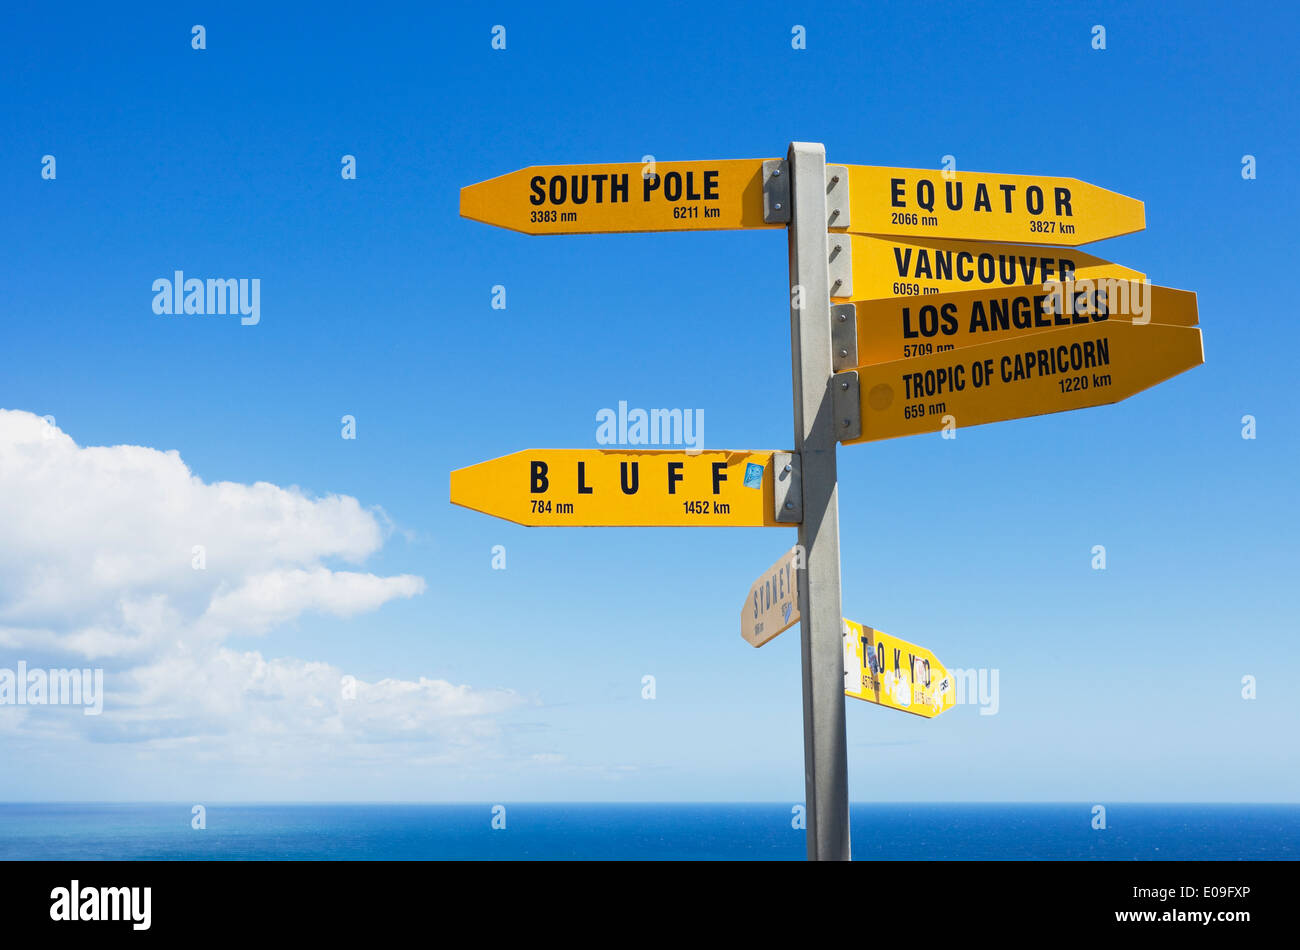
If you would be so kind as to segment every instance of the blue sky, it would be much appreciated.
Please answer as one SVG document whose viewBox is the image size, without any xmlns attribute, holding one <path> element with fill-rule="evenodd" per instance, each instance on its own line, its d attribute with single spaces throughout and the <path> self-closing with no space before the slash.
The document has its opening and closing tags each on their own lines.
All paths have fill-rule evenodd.
<svg viewBox="0 0 1300 950">
<path fill-rule="evenodd" d="M 526 529 L 448 504 L 448 471 L 528 447 L 595 447 L 596 412 L 618 405 L 704 409 L 706 448 L 788 449 L 792 444 L 785 234 L 777 231 L 532 238 L 459 218 L 459 187 L 533 164 L 783 156 L 790 139 L 824 142 L 832 162 L 978 170 L 1074 177 L 1144 200 L 1148 230 L 1086 248 L 1199 296 L 1206 365 L 1115 406 L 840 450 L 844 614 L 930 648 L 949 666 L 999 670 L 998 715 L 962 706 L 932 722 L 849 701 L 850 789 L 853 800 L 1298 801 L 1296 547 L 1295 355 L 1300 335 L 1277 289 L 1294 268 L 1297 13 L 1187 5 L 1172 14 L 1113 4 L 974 4 L 948 8 L 723 3 L 697 7 L 501 5 L 476 9 L 163 5 L 133 10 L 9 11 L 0 38 L 0 316 L 0 408 L 56 417 L 65 472 L 24 473 L 10 444 L 10 514 L 97 493 L 104 482 L 75 446 L 143 446 L 176 453 L 197 479 L 355 497 L 357 512 L 304 514 L 354 539 L 301 552 L 294 564 L 366 575 L 364 605 L 316 596 L 214 634 L 187 612 L 190 546 L 175 549 L 183 579 L 130 574 L 153 553 L 125 544 L 165 517 L 167 493 L 117 480 L 85 522 L 0 533 L 0 664 L 76 665 L 86 630 L 131 622 L 132 647 L 99 656 L 111 698 L 99 719 L 0 707 L 1 799 L 803 800 L 798 631 L 755 650 L 740 640 L 736 613 L 751 582 L 795 540 L 787 529 Z M 364 683 L 436 681 L 466 687 L 373 728 L 331 733 L 301 713 L 339 671 Z M 192 276 L 261 278 L 261 321 L 153 314 L 151 283 L 179 268 Z M 230 677 L 210 695 L 201 674 L 217 651 L 304 663 L 281 694 Z M 260 576 L 258 510 L 250 489 L 217 520 L 245 541 L 231 586 Z M 166 604 L 154 626 L 126 620 L 111 580 L 82 583 L 79 550 L 132 575 L 132 603 Z M 20 610 L 36 562 L 67 591 L 35 612 Z M 151 692 L 138 670 L 175 670 L 176 650 L 195 664 Z M 190 49 L 191 25 L 206 26 L 207 50 Z M 342 155 L 356 155 L 357 180 L 340 178 Z M 507 50 L 490 49 L 493 25 L 507 27 Z M 791 49 L 792 25 L 807 27 L 807 50 Z M 1258 439 L 1241 438 L 1242 415 L 1257 417 Z M 506 546 L 507 570 L 491 570 L 492 546 Z M 1090 569 L 1095 544 L 1106 545 L 1107 570 Z M 340 438 L 342 415 L 356 417 L 357 439 Z M 1257 157 L 1258 179 L 1242 180 L 1244 154 Z M 41 180 L 44 154 L 56 156 L 57 179 Z M 1091 48 L 1093 24 L 1106 26 L 1107 49 Z M 296 516 L 276 514 L 273 529 L 293 534 Z M 1258 699 L 1241 698 L 1244 675 L 1257 677 Z M 507 287 L 507 310 L 490 308 L 496 284 Z M 656 699 L 640 698 L 645 674 L 656 676 Z"/>
</svg>

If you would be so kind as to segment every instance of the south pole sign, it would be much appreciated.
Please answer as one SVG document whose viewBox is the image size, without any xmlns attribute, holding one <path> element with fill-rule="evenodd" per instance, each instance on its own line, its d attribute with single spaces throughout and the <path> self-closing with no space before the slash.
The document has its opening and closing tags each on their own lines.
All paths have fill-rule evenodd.
<svg viewBox="0 0 1300 950">
<path fill-rule="evenodd" d="M 529 167 L 461 189 L 461 216 L 532 235 L 766 228 L 779 227 L 781 223 L 764 219 L 763 159 Z"/>
<path fill-rule="evenodd" d="M 461 189 L 461 216 L 531 235 L 786 228 L 794 410 L 791 451 L 527 449 L 451 472 L 451 503 L 528 526 L 793 527 L 798 542 L 753 584 L 741 609 L 741 635 L 757 648 L 798 622 L 801 629 L 807 844 L 808 859 L 850 859 L 845 696 L 933 719 L 954 704 L 952 677 L 931 651 L 842 617 L 837 446 L 1114 403 L 1203 362 L 1195 294 L 1146 284 L 1145 273 L 1073 248 L 1145 228 L 1143 202 L 1073 178 L 827 164 L 823 145 L 794 142 L 784 158 L 528 166 Z"/>
</svg>

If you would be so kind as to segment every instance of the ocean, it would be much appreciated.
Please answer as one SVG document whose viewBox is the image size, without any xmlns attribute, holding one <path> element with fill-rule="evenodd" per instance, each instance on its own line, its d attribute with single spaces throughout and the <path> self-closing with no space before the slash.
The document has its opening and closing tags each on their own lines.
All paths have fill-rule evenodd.
<svg viewBox="0 0 1300 950">
<path fill-rule="evenodd" d="M 191 804 L 67 804 L 0 804 L 0 859 L 153 860 L 395 860 L 470 859 L 802 860 L 806 843 L 789 804 L 504 804 L 504 815 L 491 804 L 206 804 L 206 829 L 194 829 Z M 1187 859 L 1295 859 L 1300 857 L 1300 805 L 1115 804 L 1106 806 L 1106 829 L 1093 829 L 1092 804 L 857 804 L 851 810 L 851 835 L 855 860 L 1063 859 L 1157 860 Z"/>
</svg>

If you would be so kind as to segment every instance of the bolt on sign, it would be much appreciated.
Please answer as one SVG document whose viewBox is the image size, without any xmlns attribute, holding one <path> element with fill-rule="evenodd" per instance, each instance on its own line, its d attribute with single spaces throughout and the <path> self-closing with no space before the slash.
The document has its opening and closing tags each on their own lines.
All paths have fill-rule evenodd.
<svg viewBox="0 0 1300 950">
<path fill-rule="evenodd" d="M 847 696 L 928 718 L 934 718 L 955 705 L 955 685 L 949 672 L 931 651 L 883 632 L 846 619 L 842 623 L 844 658 L 844 691 Z"/>
<path fill-rule="evenodd" d="M 944 172 L 931 170 L 849 165 L 848 170 L 849 202 L 849 233 L 938 237 L 951 239 L 1076 246 L 1145 229 L 1144 203 L 1075 179 L 976 172 Z"/>
<path fill-rule="evenodd" d="M 797 572 L 804 564 L 803 550 L 797 545 L 788 551 L 753 584 L 742 607 L 740 616 L 742 637 L 754 647 L 759 647 L 800 621 L 798 598 Z"/>
<path fill-rule="evenodd" d="M 861 434 L 844 440 L 846 444 L 938 431 L 948 426 L 964 427 L 1117 402 L 1204 362 L 1200 329 L 1193 327 L 1110 321 L 1054 330 L 918 357 L 862 367 L 856 371 L 860 403 Z M 839 373 L 834 377 L 837 383 L 851 374 Z"/>
<path fill-rule="evenodd" d="M 450 502 L 525 526 L 791 526 L 775 519 L 773 452 L 705 450 L 698 453 L 666 450 L 535 449 L 523 451 L 453 471 L 450 477 Z"/>
<path fill-rule="evenodd" d="M 1106 277 L 1141 281 L 1146 274 L 1076 250 L 993 243 L 845 234 L 851 266 L 851 282 L 834 295 L 836 300 L 858 300 L 938 294 L 1039 284 L 1049 281 L 1068 281 Z"/>
<path fill-rule="evenodd" d="M 463 217 L 529 234 L 640 232 L 772 228 L 784 225 L 765 221 L 762 173 L 763 159 L 552 166 L 533 166 L 460 189 L 460 212 Z"/>
<path fill-rule="evenodd" d="M 1038 286 L 1024 286 L 915 297 L 897 297 L 853 302 L 850 306 L 856 326 L 856 364 L 862 366 L 940 353 L 979 344 L 1017 338 L 1065 327 L 1112 322 L 1149 323 L 1189 327 L 1199 323 L 1196 293 L 1163 287 L 1141 281 L 1101 278 Z"/>
</svg>

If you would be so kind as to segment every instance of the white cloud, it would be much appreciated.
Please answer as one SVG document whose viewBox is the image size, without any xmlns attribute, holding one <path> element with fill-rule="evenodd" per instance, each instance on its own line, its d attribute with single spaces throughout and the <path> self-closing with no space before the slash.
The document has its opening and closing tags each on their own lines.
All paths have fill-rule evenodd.
<svg viewBox="0 0 1300 950">
<path fill-rule="evenodd" d="M 286 612 L 266 603 L 279 587 L 291 600 L 290 615 L 314 609 L 345 615 L 423 590 L 419 578 L 385 578 L 324 570 L 322 560 L 336 558 L 356 565 L 380 548 L 384 537 L 378 518 L 351 497 L 332 495 L 313 500 L 295 487 L 285 489 L 271 484 L 207 483 L 193 475 L 175 451 L 164 452 L 139 446 L 78 447 L 69 436 L 31 413 L 0 410 L 0 523 L 6 527 L 0 542 L 0 626 L 48 629 L 60 633 L 82 632 L 77 648 L 111 654 L 147 645 L 162 631 L 214 607 L 213 621 L 257 627 L 286 619 Z M 203 546 L 206 570 L 192 569 L 195 546 Z M 241 605 L 251 612 L 245 618 L 237 612 Z"/>
<path fill-rule="evenodd" d="M 369 574 L 329 571 L 321 566 L 309 571 L 301 569 L 267 571 L 250 577 L 236 590 L 215 594 L 203 619 L 227 629 L 259 630 L 288 620 L 308 610 L 318 610 L 345 617 L 377 608 L 394 597 L 410 597 L 423 592 L 425 585 L 423 579 L 409 575 L 384 578 Z"/>
<path fill-rule="evenodd" d="M 138 446 L 80 447 L 68 435 L 29 412 L 0 410 L 0 643 L 10 656 L 22 651 L 60 658 L 67 665 L 110 665 L 104 716 L 48 716 L 45 710 L 0 708 L 0 731 L 45 734 L 52 729 L 75 729 L 98 741 L 173 743 L 217 735 L 227 740 L 215 754 L 265 759 L 268 754 L 302 756 L 406 740 L 452 749 L 492 738 L 497 730 L 493 717 L 523 702 L 510 691 L 476 689 L 434 679 L 353 682 L 331 664 L 231 650 L 224 642 L 233 635 L 261 634 L 314 612 L 346 618 L 425 591 L 424 579 L 410 574 L 387 576 L 326 566 L 333 559 L 357 566 L 381 547 L 390 527 L 381 510 L 369 511 L 349 496 L 309 497 L 296 487 L 204 481 L 191 472 L 177 453 Z M 192 567 L 195 545 L 204 547 L 206 570 Z"/>
</svg>

